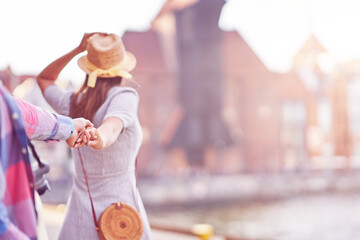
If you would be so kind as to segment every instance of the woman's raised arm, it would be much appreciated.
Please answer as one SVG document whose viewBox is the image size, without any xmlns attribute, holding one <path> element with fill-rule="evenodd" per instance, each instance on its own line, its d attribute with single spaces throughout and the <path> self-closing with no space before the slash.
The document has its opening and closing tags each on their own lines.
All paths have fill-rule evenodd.
<svg viewBox="0 0 360 240">
<path fill-rule="evenodd" d="M 74 57 L 80 53 L 84 52 L 86 49 L 88 39 L 95 33 L 85 33 L 81 41 L 80 45 L 68 53 L 61 57 L 56 60 L 47 66 L 36 78 L 39 86 L 42 92 L 43 93 L 48 86 L 53 85 L 55 81 L 58 77 L 60 73 L 63 69 Z"/>
</svg>

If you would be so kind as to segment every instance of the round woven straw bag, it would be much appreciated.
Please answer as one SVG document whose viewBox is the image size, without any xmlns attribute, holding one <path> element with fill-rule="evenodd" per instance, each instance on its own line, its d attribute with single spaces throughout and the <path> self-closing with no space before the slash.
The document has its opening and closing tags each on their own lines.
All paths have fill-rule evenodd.
<svg viewBox="0 0 360 240">
<path fill-rule="evenodd" d="M 143 232 L 143 227 L 141 219 L 137 211 L 129 205 L 124 203 L 116 202 L 118 203 L 114 203 L 103 211 L 98 220 L 98 232 L 100 240 L 140 240 Z"/>
</svg>

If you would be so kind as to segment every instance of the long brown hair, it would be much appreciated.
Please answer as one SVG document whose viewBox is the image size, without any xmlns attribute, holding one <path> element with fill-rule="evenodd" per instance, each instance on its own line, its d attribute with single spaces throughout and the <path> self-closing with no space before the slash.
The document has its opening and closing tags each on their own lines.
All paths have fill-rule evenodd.
<svg viewBox="0 0 360 240">
<path fill-rule="evenodd" d="M 93 89 L 87 86 L 88 80 L 88 75 L 86 75 L 85 81 L 81 88 L 72 96 L 70 107 L 70 112 L 69 117 L 75 118 L 82 117 L 91 121 L 93 121 L 93 118 L 96 112 L 104 102 L 110 89 L 115 86 L 120 86 L 122 79 L 122 77 L 105 78 L 97 77 L 96 85 Z M 80 95 L 82 97 L 78 100 Z"/>
</svg>

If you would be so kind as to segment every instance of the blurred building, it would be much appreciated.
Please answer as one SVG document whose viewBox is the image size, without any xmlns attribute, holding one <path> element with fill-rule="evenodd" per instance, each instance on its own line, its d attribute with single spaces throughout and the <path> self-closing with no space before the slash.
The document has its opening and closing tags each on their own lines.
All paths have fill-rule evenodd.
<svg viewBox="0 0 360 240">
<path fill-rule="evenodd" d="M 26 79 L 34 77 L 33 75 L 16 75 L 12 70 L 10 66 L 6 66 L 8 67 L 4 70 L 0 70 L 0 79 L 8 90 L 12 92 L 19 84 L 23 83 Z"/>
<path fill-rule="evenodd" d="M 123 37 L 125 44 L 138 58 L 138 66 L 135 71 L 136 80 L 142 87 L 138 89 L 141 95 L 140 116 L 144 129 L 145 139 L 140 157 L 141 167 L 140 172 L 154 176 L 163 174 L 184 173 L 192 164 L 186 152 L 186 147 L 181 145 L 170 147 L 178 131 L 188 132 L 181 123 L 185 114 L 182 92 L 178 90 L 187 79 L 178 71 L 183 71 L 181 62 L 184 49 L 179 48 L 179 40 L 191 42 L 193 49 L 207 46 L 212 51 L 206 38 L 197 37 L 193 29 L 197 27 L 216 32 L 217 44 L 220 50 L 219 55 L 207 55 L 190 63 L 193 69 L 204 67 L 202 63 L 215 56 L 214 63 L 220 59 L 217 79 L 220 101 L 212 104 L 221 104 L 219 114 L 230 134 L 231 146 L 221 133 L 219 139 L 207 145 L 204 155 L 204 168 L 214 173 L 255 172 L 272 172 L 293 171 L 330 168 L 347 168 L 351 166 L 351 158 L 357 150 L 353 149 L 349 129 L 349 118 L 357 118 L 348 113 L 347 76 L 337 71 L 338 67 L 326 50 L 312 34 L 294 58 L 292 70 L 284 74 L 269 71 L 238 32 L 220 30 L 216 21 L 198 19 L 198 7 L 208 14 L 212 13 L 216 19 L 224 1 L 220 0 L 202 1 L 184 1 L 168 0 L 153 21 L 150 29 L 145 32 L 126 32 Z M 188 90 L 188 101 L 197 106 L 199 98 Z M 194 88 L 201 84 L 199 78 L 207 79 L 209 75 L 203 73 L 203 76 L 192 79 Z M 206 94 L 208 85 L 203 85 L 202 93 Z M 220 123 L 212 128 L 224 128 Z M 203 42 L 191 41 L 200 38 Z M 214 70 L 208 66 L 208 73 Z M 208 94 L 208 102 L 213 95 Z"/>
<path fill-rule="evenodd" d="M 240 34 L 235 31 L 223 31 L 218 26 L 218 21 L 224 0 L 167 0 L 153 21 L 150 29 L 144 32 L 127 31 L 123 36 L 123 40 L 128 50 L 134 53 L 138 61 L 137 66 L 134 71 L 134 83 L 141 96 L 139 116 L 143 129 L 143 143 L 139 156 L 139 175 L 150 177 L 169 176 L 189 176 L 194 168 L 203 172 L 216 174 L 227 173 L 274 173 L 331 169 L 350 169 L 360 166 L 360 61 L 356 60 L 342 65 L 337 64 L 315 36 L 311 35 L 293 59 L 293 67 L 288 73 L 272 72 L 266 67 Z M 28 95 L 22 94 L 28 100 L 41 106 L 49 107 L 39 100 L 38 87 Z M 7 76 L 17 77 L 8 69 L 0 72 L 0 77 Z M 5 84 L 17 84 L 23 79 L 18 77 L 16 81 L 5 80 Z M 64 172 L 71 172 L 68 161 L 65 165 L 57 164 L 69 169 Z M 52 145 L 48 155 L 52 155 Z M 27 91 L 33 88 L 28 86 Z M 62 156 L 67 159 L 71 156 Z"/>
</svg>

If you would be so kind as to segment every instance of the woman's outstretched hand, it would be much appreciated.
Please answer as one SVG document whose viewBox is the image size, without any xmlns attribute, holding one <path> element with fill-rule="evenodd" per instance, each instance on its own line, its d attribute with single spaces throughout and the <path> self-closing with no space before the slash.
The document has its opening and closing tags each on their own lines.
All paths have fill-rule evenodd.
<svg viewBox="0 0 360 240">
<path fill-rule="evenodd" d="M 92 148 L 97 150 L 105 148 L 104 147 L 104 142 L 99 133 L 97 129 L 93 128 L 93 131 L 90 133 L 92 137 L 91 138 L 89 142 L 88 141 L 88 146 L 92 147 Z"/>
</svg>

